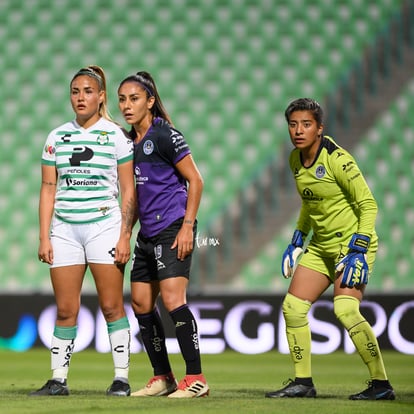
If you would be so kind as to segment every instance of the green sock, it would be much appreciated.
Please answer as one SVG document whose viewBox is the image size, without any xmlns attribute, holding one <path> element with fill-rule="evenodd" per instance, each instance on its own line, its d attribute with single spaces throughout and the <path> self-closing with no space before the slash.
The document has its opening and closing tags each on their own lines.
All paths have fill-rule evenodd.
<svg viewBox="0 0 414 414">
<path fill-rule="evenodd" d="M 307 315 L 311 306 L 311 302 L 300 299 L 289 293 L 285 297 L 283 304 L 283 312 L 286 324 L 286 329 L 287 339 L 289 346 L 290 354 L 294 363 L 295 373 L 296 377 L 301 378 L 311 378 L 311 334 Z"/>
<path fill-rule="evenodd" d="M 338 319 L 346 329 L 359 354 L 364 362 L 367 366 L 372 380 L 386 380 L 387 377 L 381 353 L 377 339 L 370 325 L 361 314 L 359 308 L 360 304 L 359 300 L 350 296 L 340 295 L 334 298 L 334 308 L 335 314 Z"/>
</svg>

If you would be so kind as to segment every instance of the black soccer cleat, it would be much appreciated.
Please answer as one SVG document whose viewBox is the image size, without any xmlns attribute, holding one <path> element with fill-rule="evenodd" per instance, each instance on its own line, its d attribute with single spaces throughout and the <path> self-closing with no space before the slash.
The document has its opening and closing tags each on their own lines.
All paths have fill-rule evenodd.
<svg viewBox="0 0 414 414">
<path fill-rule="evenodd" d="M 66 380 L 63 383 L 59 381 L 51 379 L 47 381 L 45 385 L 36 391 L 30 393 L 29 396 L 68 396 L 69 394 L 69 388 L 67 387 Z"/>
<path fill-rule="evenodd" d="M 359 393 L 348 396 L 350 400 L 395 400 L 395 394 L 393 389 L 391 385 L 382 385 L 377 382 L 373 381 L 368 381 L 368 388 Z"/>
<path fill-rule="evenodd" d="M 130 396 L 131 392 L 130 386 L 128 383 L 118 380 L 114 380 L 110 387 L 107 389 L 106 394 L 108 396 L 120 396 L 125 397 Z"/>
<path fill-rule="evenodd" d="M 288 385 L 282 389 L 271 392 L 266 393 L 265 396 L 267 398 L 312 398 L 316 397 L 316 390 L 313 385 L 309 386 L 298 383 L 290 379 Z"/>
</svg>

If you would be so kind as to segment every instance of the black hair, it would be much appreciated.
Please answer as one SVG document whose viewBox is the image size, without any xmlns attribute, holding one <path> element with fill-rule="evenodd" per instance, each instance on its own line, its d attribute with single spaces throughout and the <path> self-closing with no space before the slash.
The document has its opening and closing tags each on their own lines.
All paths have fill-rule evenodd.
<svg viewBox="0 0 414 414">
<path fill-rule="evenodd" d="M 285 111 L 285 118 L 287 122 L 289 122 L 291 114 L 296 111 L 309 111 L 312 113 L 315 120 L 318 126 L 323 125 L 323 110 L 317 101 L 311 98 L 300 98 L 295 100 L 290 103 Z"/>
<path fill-rule="evenodd" d="M 129 76 L 120 82 L 118 89 L 125 83 L 130 82 L 135 82 L 139 84 L 146 92 L 147 98 L 154 97 L 155 99 L 154 104 L 150 110 L 154 118 L 158 117 L 162 118 L 168 122 L 172 127 L 173 125 L 171 119 L 163 104 L 158 92 L 155 82 L 151 74 L 145 71 L 140 71 L 133 75 Z"/>
</svg>

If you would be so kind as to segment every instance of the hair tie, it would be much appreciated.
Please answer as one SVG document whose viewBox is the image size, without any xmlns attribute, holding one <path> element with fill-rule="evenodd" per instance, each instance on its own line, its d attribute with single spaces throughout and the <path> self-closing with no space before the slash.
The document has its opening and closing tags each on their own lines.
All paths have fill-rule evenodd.
<svg viewBox="0 0 414 414">
<path fill-rule="evenodd" d="M 98 81 L 100 89 L 102 90 L 103 88 L 103 80 L 101 76 L 97 73 L 91 69 L 87 68 L 82 68 L 84 69 L 81 69 L 76 73 L 72 79 L 72 82 L 76 77 L 84 75 L 89 76 L 94 78 Z"/>
</svg>

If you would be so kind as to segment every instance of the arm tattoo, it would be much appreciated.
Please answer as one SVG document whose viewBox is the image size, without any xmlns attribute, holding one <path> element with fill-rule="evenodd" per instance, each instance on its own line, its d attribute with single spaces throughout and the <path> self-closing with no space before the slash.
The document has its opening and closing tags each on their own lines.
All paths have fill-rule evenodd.
<svg viewBox="0 0 414 414">
<path fill-rule="evenodd" d="M 56 186 L 57 184 L 53 182 L 42 181 L 42 184 L 53 186 Z"/>
<path fill-rule="evenodd" d="M 124 231 L 128 232 L 128 233 L 132 232 L 132 229 L 135 221 L 134 218 L 136 214 L 135 209 L 136 211 L 136 206 L 133 199 L 129 199 L 131 200 L 128 200 L 125 206 L 125 208 L 122 212 L 124 227 Z"/>
</svg>

